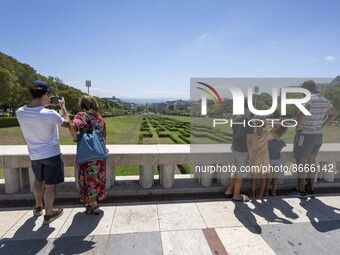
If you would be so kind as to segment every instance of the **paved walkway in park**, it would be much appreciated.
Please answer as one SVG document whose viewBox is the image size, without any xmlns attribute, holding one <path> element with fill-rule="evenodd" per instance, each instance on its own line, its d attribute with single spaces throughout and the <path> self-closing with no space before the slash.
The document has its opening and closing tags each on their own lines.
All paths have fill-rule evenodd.
<svg viewBox="0 0 340 255">
<path fill-rule="evenodd" d="M 340 248 L 340 193 L 332 195 L 321 195 L 313 199 L 303 199 L 287 197 L 271 197 L 266 200 L 258 200 L 247 203 L 235 203 L 229 200 L 221 199 L 176 201 L 166 202 L 124 203 L 113 204 L 102 206 L 101 216 L 85 215 L 82 207 L 65 207 L 63 215 L 49 225 L 42 225 L 43 219 L 33 217 L 31 208 L 0 209 L 0 254 L 114 254 L 120 255 L 129 254 L 135 255 L 142 254 L 179 254 L 183 255 L 214 254 L 309 254 L 339 254 Z"/>
</svg>

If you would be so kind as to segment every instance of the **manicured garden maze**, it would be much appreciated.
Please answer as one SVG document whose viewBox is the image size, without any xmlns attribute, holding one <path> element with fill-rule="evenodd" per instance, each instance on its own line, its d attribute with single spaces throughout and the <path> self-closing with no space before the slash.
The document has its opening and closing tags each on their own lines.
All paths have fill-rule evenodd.
<svg viewBox="0 0 340 255">
<path fill-rule="evenodd" d="M 174 118 L 156 115 L 149 115 L 143 117 L 140 130 L 139 143 L 152 143 L 153 140 L 155 144 L 156 143 L 165 143 L 188 144 L 194 140 L 197 143 L 230 143 L 231 139 L 231 134 L 225 131 L 217 129 L 213 129 L 208 126 L 201 125 L 197 125 L 190 127 L 190 121 L 181 121 Z M 184 174 L 190 173 L 190 167 L 187 165 L 178 165 L 178 168 L 181 173 Z"/>
<path fill-rule="evenodd" d="M 232 135 L 226 130 L 222 130 L 215 128 L 210 127 L 210 125 L 203 122 L 201 122 L 198 124 L 192 124 L 190 128 L 190 121 L 181 121 L 174 118 L 156 115 L 149 115 L 143 117 L 140 130 L 141 132 L 139 136 L 139 143 L 144 143 L 144 138 L 151 138 L 155 139 L 158 137 L 157 143 L 170 143 L 172 142 L 178 144 L 203 143 L 230 143 L 232 139 Z"/>
<path fill-rule="evenodd" d="M 165 143 L 163 144 L 172 143 L 181 144 L 190 143 L 190 123 L 188 122 L 176 120 L 177 119 L 162 116 L 154 115 L 147 115 L 149 116 L 144 116 L 141 125 L 139 139 L 139 143 L 145 143 L 146 141 L 150 142 L 149 139 L 156 143 Z M 177 165 L 179 171 L 183 174 L 190 174 L 190 167 L 187 165 Z M 156 133 L 159 139 L 156 139 L 156 134 L 154 137 L 153 133 Z"/>
<path fill-rule="evenodd" d="M 142 144 L 141 138 L 150 137 L 150 132 L 152 135 L 155 131 L 159 138 L 165 138 L 163 143 L 169 143 L 169 139 L 171 139 L 173 143 L 180 144 L 190 143 L 190 123 L 188 122 L 180 121 L 173 118 L 155 115 L 144 116 L 141 126 L 140 140 Z"/>
<path fill-rule="evenodd" d="M 146 117 L 143 117 L 141 124 L 140 130 L 141 132 L 139 135 L 138 145 L 139 144 L 143 144 L 143 141 L 145 137 L 151 138 L 153 137 L 153 133 L 151 131 L 148 120 Z"/>
<path fill-rule="evenodd" d="M 232 134 L 229 133 L 225 131 L 221 131 L 221 130 L 206 126 L 202 125 L 192 125 L 191 130 L 192 143 L 230 143 L 232 140 Z"/>
</svg>

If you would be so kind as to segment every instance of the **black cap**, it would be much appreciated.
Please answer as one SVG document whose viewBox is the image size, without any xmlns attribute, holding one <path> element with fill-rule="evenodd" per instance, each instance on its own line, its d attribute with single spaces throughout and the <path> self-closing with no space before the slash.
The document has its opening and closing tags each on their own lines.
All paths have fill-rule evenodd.
<svg viewBox="0 0 340 255">
<path fill-rule="evenodd" d="M 32 82 L 30 86 L 30 90 L 34 90 L 41 91 L 49 92 L 50 91 L 49 86 L 46 82 L 40 80 L 36 80 Z"/>
</svg>

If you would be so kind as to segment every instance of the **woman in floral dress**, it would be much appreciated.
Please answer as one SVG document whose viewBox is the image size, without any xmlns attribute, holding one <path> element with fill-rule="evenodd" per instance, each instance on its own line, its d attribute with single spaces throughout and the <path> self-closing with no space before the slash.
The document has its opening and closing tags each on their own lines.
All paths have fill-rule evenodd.
<svg viewBox="0 0 340 255">
<path fill-rule="evenodd" d="M 99 214 L 100 212 L 98 202 L 102 200 L 106 197 L 106 160 L 94 160 L 94 161 L 77 164 L 78 174 L 78 180 L 80 196 L 80 201 L 85 205 L 87 215 L 92 213 Z M 94 97 L 86 95 L 81 98 L 79 105 L 81 111 L 76 114 L 70 126 L 70 132 L 75 142 L 77 141 L 77 134 L 80 132 L 92 132 L 91 126 L 92 127 L 99 131 L 105 143 L 106 139 L 106 126 L 104 120 L 100 115 L 97 102 Z"/>
</svg>

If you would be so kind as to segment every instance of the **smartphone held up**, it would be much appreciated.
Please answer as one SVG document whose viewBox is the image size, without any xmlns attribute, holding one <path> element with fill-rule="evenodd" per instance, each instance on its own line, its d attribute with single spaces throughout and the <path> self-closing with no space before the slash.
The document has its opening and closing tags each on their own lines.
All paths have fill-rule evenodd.
<svg viewBox="0 0 340 255">
<path fill-rule="evenodd" d="M 59 100 L 60 100 L 63 98 L 58 96 L 54 96 L 50 98 L 51 105 L 52 104 L 56 105 L 59 104 Z"/>
</svg>

